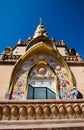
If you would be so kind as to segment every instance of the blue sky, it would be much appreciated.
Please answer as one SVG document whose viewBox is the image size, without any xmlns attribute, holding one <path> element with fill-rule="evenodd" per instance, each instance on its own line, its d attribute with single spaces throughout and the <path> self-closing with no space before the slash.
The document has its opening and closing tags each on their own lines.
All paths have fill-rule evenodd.
<svg viewBox="0 0 84 130">
<path fill-rule="evenodd" d="M 84 0 L 0 0 L 0 54 L 6 47 L 11 46 L 9 47 L 14 47 L 19 39 L 26 40 L 29 36 L 33 36 L 34 32 L 36 28 L 39 23 L 39 18 L 41 17 L 45 26 L 46 26 L 48 32 L 50 37 L 52 37 L 56 40 L 58 41 L 62 40 L 66 43 L 69 48 L 75 48 L 82 57 L 84 60 Z"/>
</svg>

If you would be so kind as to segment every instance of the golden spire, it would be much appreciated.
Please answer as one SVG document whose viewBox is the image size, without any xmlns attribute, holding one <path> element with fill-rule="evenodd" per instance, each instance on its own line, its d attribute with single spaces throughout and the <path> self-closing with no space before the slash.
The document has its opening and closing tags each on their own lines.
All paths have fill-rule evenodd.
<svg viewBox="0 0 84 130">
<path fill-rule="evenodd" d="M 48 37 L 48 32 L 47 32 L 45 27 L 42 22 L 42 19 L 40 17 L 40 23 L 37 27 L 33 37 L 35 38 L 39 36 L 43 35 L 47 37 Z"/>
</svg>

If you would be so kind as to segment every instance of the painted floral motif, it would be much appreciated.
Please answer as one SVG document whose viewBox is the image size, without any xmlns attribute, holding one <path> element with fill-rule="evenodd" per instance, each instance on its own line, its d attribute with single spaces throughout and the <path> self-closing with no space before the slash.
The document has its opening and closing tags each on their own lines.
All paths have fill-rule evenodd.
<svg viewBox="0 0 84 130">
<path fill-rule="evenodd" d="M 58 67 L 57 65 L 56 70 L 56 71 L 58 78 L 59 86 L 58 87 L 59 93 L 59 97 L 62 99 L 71 99 L 76 98 L 76 97 L 77 89 L 74 94 L 74 90 L 71 90 L 70 88 L 70 84 L 66 71 L 63 67 Z"/>
<path fill-rule="evenodd" d="M 25 92 L 26 88 L 26 84 L 27 76 L 27 72 L 23 73 L 23 72 L 20 68 L 21 72 L 20 70 L 16 75 L 15 80 L 14 87 L 12 95 L 12 99 L 18 99 L 16 100 L 21 99 L 25 99 L 26 95 L 26 90 Z"/>
<path fill-rule="evenodd" d="M 12 96 L 12 99 L 17 99 L 17 100 L 21 99 L 25 99 L 25 91 L 24 93 L 23 89 L 17 87 L 18 88 L 14 89 Z"/>
<path fill-rule="evenodd" d="M 23 79 L 19 79 L 16 84 L 18 86 L 16 87 L 21 87 L 25 86 L 25 81 Z"/>
<path fill-rule="evenodd" d="M 29 67 L 29 63 L 27 62 L 25 62 L 22 66 L 22 70 L 27 71 L 28 71 Z"/>
</svg>

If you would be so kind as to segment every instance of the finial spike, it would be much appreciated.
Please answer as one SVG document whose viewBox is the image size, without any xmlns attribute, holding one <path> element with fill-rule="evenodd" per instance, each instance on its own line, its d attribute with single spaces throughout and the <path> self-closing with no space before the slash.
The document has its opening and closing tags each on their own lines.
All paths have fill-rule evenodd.
<svg viewBox="0 0 84 130">
<path fill-rule="evenodd" d="M 40 18 L 40 25 L 42 25 L 42 18 Z"/>
</svg>

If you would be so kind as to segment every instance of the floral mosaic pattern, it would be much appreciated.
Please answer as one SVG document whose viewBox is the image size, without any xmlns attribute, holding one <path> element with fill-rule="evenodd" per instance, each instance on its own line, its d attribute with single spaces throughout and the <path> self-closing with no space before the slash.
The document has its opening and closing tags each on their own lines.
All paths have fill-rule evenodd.
<svg viewBox="0 0 84 130">
<path fill-rule="evenodd" d="M 66 72 L 64 68 L 59 66 L 60 69 L 56 69 L 56 73 L 58 77 L 58 81 L 59 83 L 58 87 L 59 93 L 59 98 L 64 99 L 71 99 L 76 98 L 74 93 L 70 88 L 70 83 Z"/>
<path fill-rule="evenodd" d="M 43 54 L 35 55 L 31 57 L 21 65 L 15 77 L 14 81 L 13 85 L 14 84 L 12 95 L 12 99 L 26 99 L 27 91 L 26 87 L 28 83 L 27 82 L 28 74 L 31 68 L 40 61 L 44 61 L 48 63 L 55 72 L 56 73 L 59 85 L 58 84 L 59 98 L 63 99 L 76 98 L 76 95 L 77 91 L 71 90 L 70 89 L 70 83 L 68 77 L 68 76 L 65 69 L 60 62 L 51 56 L 44 53 Z M 32 76 L 37 76 L 37 74 L 36 70 L 34 70 L 31 75 Z M 46 73 L 44 74 L 49 74 L 47 73 Z"/>
</svg>

